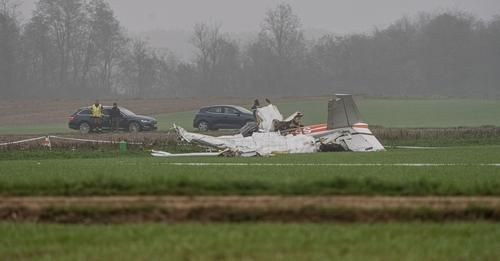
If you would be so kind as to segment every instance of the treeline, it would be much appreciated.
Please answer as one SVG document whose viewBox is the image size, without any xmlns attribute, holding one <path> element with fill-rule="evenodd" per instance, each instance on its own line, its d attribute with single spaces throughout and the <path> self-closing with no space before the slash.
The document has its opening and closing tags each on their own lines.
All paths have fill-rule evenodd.
<svg viewBox="0 0 500 261">
<path fill-rule="evenodd" d="M 259 33 L 252 41 L 242 43 L 222 31 L 219 24 L 198 23 L 194 27 L 191 44 L 196 47 L 196 59 L 188 62 L 178 60 L 171 53 L 150 48 L 146 42 L 128 37 L 105 0 L 39 0 L 31 18 L 21 24 L 14 0 L 0 0 L 0 88 L 2 97 L 103 97 L 117 95 L 134 97 L 237 96 L 277 96 L 324 95 L 339 92 L 380 96 L 472 96 L 485 97 L 500 96 L 500 16 L 486 22 L 462 13 L 423 14 L 413 19 L 403 18 L 384 29 L 378 29 L 369 34 L 357 34 L 341 36 L 327 35 L 313 41 L 305 39 L 300 20 L 288 4 L 283 3 L 267 11 Z"/>
</svg>

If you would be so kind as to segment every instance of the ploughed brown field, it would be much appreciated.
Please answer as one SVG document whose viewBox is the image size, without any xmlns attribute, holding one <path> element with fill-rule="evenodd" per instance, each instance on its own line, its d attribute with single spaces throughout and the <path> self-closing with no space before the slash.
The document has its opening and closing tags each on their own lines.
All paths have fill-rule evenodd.
<svg viewBox="0 0 500 261">
<path fill-rule="evenodd" d="M 34 124 L 51 123 L 64 121 L 79 108 L 91 105 L 96 100 L 86 99 L 74 99 L 54 100 L 27 99 L 23 100 L 0 100 L 0 126 L 7 126 L 19 124 Z M 180 112 L 199 109 L 201 107 L 214 104 L 229 104 L 240 105 L 250 107 L 253 101 L 253 98 L 235 98 L 213 97 L 205 98 L 166 98 L 156 99 L 152 98 L 142 99 L 120 99 L 116 100 L 108 99 L 104 99 L 100 100 L 101 104 L 106 105 L 112 105 L 113 102 L 118 102 L 120 106 L 125 107 L 138 114 L 149 115 Z M 275 98 L 272 102 L 279 102 L 300 100 L 298 98 Z M 325 98 L 305 97 L 301 97 L 301 101 L 323 99 Z"/>
<path fill-rule="evenodd" d="M 61 100 L 44 100 L 31 99 L 27 100 L 0 100 L 0 111 L 2 111 L 0 118 L 1 125 L 27 124 L 46 123 L 59 122 L 63 119 L 65 119 L 79 108 L 91 105 L 96 100 L 73 100 L 69 99 Z M 103 105 L 110 105 L 116 101 L 122 106 L 138 113 L 146 115 L 164 113 L 168 113 L 192 110 L 214 102 L 243 104 L 250 102 L 248 100 L 227 98 L 208 98 L 204 99 L 198 98 L 167 98 L 163 99 L 143 99 L 111 100 L 107 99 L 99 100 Z"/>
</svg>

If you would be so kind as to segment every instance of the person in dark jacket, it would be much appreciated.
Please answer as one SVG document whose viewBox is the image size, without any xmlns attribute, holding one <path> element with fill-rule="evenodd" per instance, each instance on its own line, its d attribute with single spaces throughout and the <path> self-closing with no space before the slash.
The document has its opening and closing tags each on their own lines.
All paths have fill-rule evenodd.
<svg viewBox="0 0 500 261">
<path fill-rule="evenodd" d="M 257 122 L 257 117 L 256 112 L 257 114 L 257 109 L 260 108 L 260 103 L 258 99 L 257 98 L 254 102 L 253 107 L 252 105 L 251 109 L 253 113 L 254 118 Z"/>
<path fill-rule="evenodd" d="M 117 103 L 114 103 L 112 108 L 111 111 L 111 123 L 112 131 L 118 131 L 121 119 L 121 113 L 119 108 L 118 107 Z"/>
</svg>

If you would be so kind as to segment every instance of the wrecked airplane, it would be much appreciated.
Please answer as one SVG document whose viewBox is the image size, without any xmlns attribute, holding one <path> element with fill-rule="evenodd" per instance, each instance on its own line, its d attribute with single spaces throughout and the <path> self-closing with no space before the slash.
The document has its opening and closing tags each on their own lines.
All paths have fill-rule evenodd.
<svg viewBox="0 0 500 261">
<path fill-rule="evenodd" d="M 257 109 L 257 123 L 251 123 L 242 128 L 239 134 L 231 136 L 223 136 L 217 137 L 196 133 L 191 133 L 180 127 L 174 126 L 175 130 L 180 138 L 184 141 L 210 147 L 220 151 L 216 153 L 174 154 L 158 151 L 153 151 L 152 155 L 158 157 L 201 156 L 214 156 L 223 155 L 248 157 L 253 156 L 266 156 L 277 154 L 312 153 L 326 151 L 343 151 L 366 152 L 382 151 L 385 149 L 370 130 L 367 124 L 362 122 L 359 112 L 352 95 L 338 94 L 328 104 L 328 116 L 327 123 L 308 126 L 303 126 L 300 122 L 304 115 L 298 111 L 285 119 L 275 105 L 271 104 Z"/>
</svg>

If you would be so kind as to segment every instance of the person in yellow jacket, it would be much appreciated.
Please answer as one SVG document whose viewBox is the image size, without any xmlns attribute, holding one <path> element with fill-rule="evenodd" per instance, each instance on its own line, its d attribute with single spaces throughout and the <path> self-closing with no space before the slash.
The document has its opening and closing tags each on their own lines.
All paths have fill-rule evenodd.
<svg viewBox="0 0 500 261">
<path fill-rule="evenodd" d="M 94 130 L 99 132 L 102 131 L 102 127 L 103 111 L 103 107 L 99 102 L 97 99 L 95 103 L 91 107 L 91 111 L 93 123 L 93 126 Z"/>
</svg>

